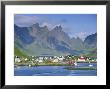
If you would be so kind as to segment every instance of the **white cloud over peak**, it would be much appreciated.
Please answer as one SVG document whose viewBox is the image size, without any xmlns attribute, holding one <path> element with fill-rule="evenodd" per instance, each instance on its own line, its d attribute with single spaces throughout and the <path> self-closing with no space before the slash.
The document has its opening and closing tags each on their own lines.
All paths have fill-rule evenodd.
<svg viewBox="0 0 110 89">
<path fill-rule="evenodd" d="M 78 32 L 80 33 L 75 33 L 74 36 L 76 39 L 78 37 L 83 40 L 90 34 L 92 33 L 82 32 Z"/>
<path fill-rule="evenodd" d="M 15 14 L 14 19 L 14 23 L 19 26 L 24 27 L 30 26 L 35 23 L 38 22 L 38 17 L 36 16 L 27 16 L 25 15 Z"/>
<path fill-rule="evenodd" d="M 50 31 L 53 27 L 53 25 L 47 22 L 42 22 L 44 23 L 40 24 L 41 27 L 46 26 L 47 26 Z"/>
</svg>

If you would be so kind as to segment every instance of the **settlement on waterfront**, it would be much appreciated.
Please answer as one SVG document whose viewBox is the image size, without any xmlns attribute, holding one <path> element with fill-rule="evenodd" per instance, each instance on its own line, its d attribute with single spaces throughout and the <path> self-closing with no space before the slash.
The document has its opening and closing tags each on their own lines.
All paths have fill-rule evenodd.
<svg viewBox="0 0 110 89">
<path fill-rule="evenodd" d="M 97 60 L 95 57 L 78 56 L 72 55 L 67 55 L 65 56 L 29 56 L 25 58 L 23 57 L 15 56 L 14 59 L 14 63 L 15 67 L 18 66 L 64 66 L 73 65 L 77 65 L 77 63 L 86 63 L 86 62 L 90 63 L 94 63 L 95 62 L 96 64 Z"/>
</svg>

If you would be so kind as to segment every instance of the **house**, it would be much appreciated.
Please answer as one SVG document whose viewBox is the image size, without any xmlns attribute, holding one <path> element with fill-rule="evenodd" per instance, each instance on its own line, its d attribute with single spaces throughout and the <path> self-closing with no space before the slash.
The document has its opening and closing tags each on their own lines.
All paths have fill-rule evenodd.
<svg viewBox="0 0 110 89">
<path fill-rule="evenodd" d="M 27 61 L 29 59 L 26 58 L 23 60 Z"/>
<path fill-rule="evenodd" d="M 64 56 L 62 56 L 58 57 L 58 59 L 59 61 L 63 61 L 64 60 Z"/>
<path fill-rule="evenodd" d="M 40 63 L 42 63 L 44 61 L 40 59 L 40 60 L 37 61 Z"/>
<path fill-rule="evenodd" d="M 21 62 L 20 58 L 17 56 L 15 58 L 15 62 Z"/>
<path fill-rule="evenodd" d="M 89 61 L 91 59 L 88 57 L 86 57 L 86 60 Z"/>
<path fill-rule="evenodd" d="M 53 62 L 59 62 L 59 60 L 57 58 L 52 61 Z"/>
<path fill-rule="evenodd" d="M 42 59 L 48 60 L 48 59 L 52 60 L 54 57 L 55 56 L 47 55 L 40 55 L 42 56 L 38 56 L 38 59 L 44 60 Z"/>
<path fill-rule="evenodd" d="M 45 60 L 49 59 L 47 58 L 49 57 L 44 57 Z"/>
<path fill-rule="evenodd" d="M 78 61 L 84 62 L 86 59 L 86 57 L 85 59 L 82 55 L 79 59 L 78 57 Z"/>
<path fill-rule="evenodd" d="M 40 57 L 39 55 L 39 59 L 42 60 L 45 58 L 41 56 Z"/>
<path fill-rule="evenodd" d="M 38 62 L 39 60 L 40 59 L 35 59 L 35 62 Z"/>
<path fill-rule="evenodd" d="M 58 57 L 56 56 L 53 57 L 54 59 Z"/>
<path fill-rule="evenodd" d="M 34 59 L 33 57 L 32 61 L 36 60 Z"/>
</svg>

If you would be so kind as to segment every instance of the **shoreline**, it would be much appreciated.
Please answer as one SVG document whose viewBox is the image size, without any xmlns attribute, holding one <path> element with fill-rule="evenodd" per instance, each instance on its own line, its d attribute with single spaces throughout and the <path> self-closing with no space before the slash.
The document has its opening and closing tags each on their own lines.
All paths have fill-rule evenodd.
<svg viewBox="0 0 110 89">
<path fill-rule="evenodd" d="M 72 70 L 98 70 L 95 68 L 88 67 L 78 68 L 68 67 L 63 69 Z"/>
<path fill-rule="evenodd" d="M 29 66 L 30 64 L 31 67 L 38 66 L 73 66 L 75 65 L 65 64 L 60 64 L 56 63 L 50 64 L 52 63 L 48 64 L 33 64 L 25 63 L 27 64 L 23 63 L 16 63 L 15 62 L 14 67 L 21 66 Z M 79 63 L 90 63 L 88 62 L 76 62 Z M 96 62 L 90 62 L 93 63 L 98 63 Z"/>
</svg>

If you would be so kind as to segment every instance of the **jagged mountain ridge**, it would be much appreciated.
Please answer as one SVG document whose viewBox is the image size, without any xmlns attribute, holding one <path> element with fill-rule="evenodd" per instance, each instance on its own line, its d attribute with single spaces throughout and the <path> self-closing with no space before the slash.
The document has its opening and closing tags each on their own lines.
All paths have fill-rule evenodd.
<svg viewBox="0 0 110 89">
<path fill-rule="evenodd" d="M 73 38 L 71 39 L 68 35 L 68 34 L 64 32 L 62 27 L 61 25 L 57 26 L 51 30 L 49 30 L 47 26 L 40 27 L 39 24 L 40 23 L 35 23 L 37 24 L 34 24 L 30 27 L 20 27 L 16 25 L 14 25 L 15 42 L 15 46 L 16 46 L 23 50 L 29 55 L 39 55 L 44 54 L 59 55 L 69 54 L 73 54 L 77 55 L 82 54 L 83 51 L 81 51 L 85 48 L 84 45 L 85 43 L 89 41 L 84 40 L 86 41 L 83 42 L 80 38 Z M 86 39 L 90 40 L 88 38 L 88 37 Z M 88 45 L 87 43 L 86 45 Z"/>
<path fill-rule="evenodd" d="M 92 34 L 86 37 L 84 41 L 84 43 L 86 46 L 95 48 L 97 45 L 97 33 L 93 34 Z"/>
</svg>

